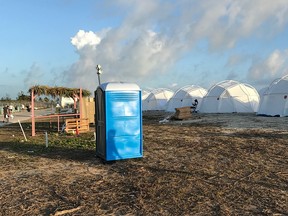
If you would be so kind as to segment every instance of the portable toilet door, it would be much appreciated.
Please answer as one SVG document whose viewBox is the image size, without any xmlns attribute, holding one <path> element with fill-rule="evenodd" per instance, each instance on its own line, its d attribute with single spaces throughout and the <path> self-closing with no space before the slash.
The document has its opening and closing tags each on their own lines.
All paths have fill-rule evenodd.
<svg viewBox="0 0 288 216">
<path fill-rule="evenodd" d="M 96 135 L 96 155 L 106 161 L 134 158 L 138 158 L 143 156 L 142 135 L 142 111 L 141 90 L 136 84 L 128 83 L 102 83 L 97 89 L 95 93 L 95 103 L 96 113 L 95 117 Z"/>
<path fill-rule="evenodd" d="M 102 89 L 100 88 L 98 88 L 95 92 L 95 116 L 96 136 L 96 155 L 100 157 L 105 159 L 106 155 L 105 140 L 105 110 L 104 97 L 104 93 Z"/>
</svg>

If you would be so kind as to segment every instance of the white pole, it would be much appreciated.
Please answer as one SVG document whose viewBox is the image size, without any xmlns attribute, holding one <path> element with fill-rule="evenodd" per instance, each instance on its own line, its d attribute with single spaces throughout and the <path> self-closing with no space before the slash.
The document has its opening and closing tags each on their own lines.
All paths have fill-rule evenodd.
<svg viewBox="0 0 288 216">
<path fill-rule="evenodd" d="M 94 139 L 90 141 L 96 141 L 96 132 L 94 132 Z"/>
<path fill-rule="evenodd" d="M 45 132 L 45 136 L 46 144 L 46 149 L 48 146 L 48 136 L 47 132 Z"/>
<path fill-rule="evenodd" d="M 27 140 L 27 139 L 24 131 L 22 126 L 20 122 L 20 120 L 18 120 L 18 122 L 19 124 L 25 139 L 26 142 Z"/>
</svg>

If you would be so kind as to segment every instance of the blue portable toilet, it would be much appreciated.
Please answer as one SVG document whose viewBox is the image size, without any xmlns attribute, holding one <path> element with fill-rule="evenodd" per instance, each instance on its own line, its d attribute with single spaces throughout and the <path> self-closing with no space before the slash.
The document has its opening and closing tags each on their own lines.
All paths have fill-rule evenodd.
<svg viewBox="0 0 288 216">
<path fill-rule="evenodd" d="M 138 85 L 131 83 L 125 83 L 119 82 L 117 83 L 111 82 L 100 84 L 95 92 L 95 109 L 96 113 L 95 116 L 96 138 L 96 155 L 106 161 L 134 158 L 138 158 L 143 156 L 142 131 L 142 109 L 141 90 Z"/>
</svg>

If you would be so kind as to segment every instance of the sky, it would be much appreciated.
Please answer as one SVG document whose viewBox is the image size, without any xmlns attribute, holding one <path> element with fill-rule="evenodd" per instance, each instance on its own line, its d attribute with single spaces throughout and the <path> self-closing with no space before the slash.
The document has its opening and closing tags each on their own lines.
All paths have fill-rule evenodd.
<svg viewBox="0 0 288 216">
<path fill-rule="evenodd" d="M 15 99 L 20 91 L 27 93 L 29 88 L 34 85 L 60 86 L 86 89 L 92 92 L 98 87 L 96 64 L 102 65 L 101 82 L 132 82 L 137 84 L 144 90 L 151 90 L 157 88 L 167 88 L 174 91 L 186 85 L 197 85 L 207 89 L 224 80 L 234 80 L 249 84 L 258 90 L 268 86 L 273 80 L 288 74 L 288 0 L 162 0 L 4 0 L 0 0 L 0 97 L 8 96 Z"/>
</svg>

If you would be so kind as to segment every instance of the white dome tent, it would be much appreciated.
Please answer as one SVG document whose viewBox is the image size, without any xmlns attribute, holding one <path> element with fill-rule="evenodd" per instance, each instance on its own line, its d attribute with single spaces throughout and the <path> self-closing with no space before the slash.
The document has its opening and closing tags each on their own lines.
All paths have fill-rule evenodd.
<svg viewBox="0 0 288 216">
<path fill-rule="evenodd" d="M 276 116 L 282 117 L 284 116 L 288 116 L 288 75 L 285 76 L 279 79 L 274 80 L 270 85 L 268 89 L 265 92 L 260 103 L 260 106 L 257 115 Z"/>
<path fill-rule="evenodd" d="M 143 90 L 142 91 L 142 101 L 146 99 L 150 93 L 149 91 Z"/>
<path fill-rule="evenodd" d="M 261 101 L 261 100 L 264 95 L 269 88 L 270 87 L 265 87 L 263 88 L 258 91 L 258 93 L 260 97 L 260 103 Z"/>
<path fill-rule="evenodd" d="M 199 112 L 206 113 L 244 113 L 257 112 L 258 110 L 260 98 L 257 90 L 253 87 L 247 84 L 242 83 L 232 80 L 225 80 L 211 87 L 208 91 L 207 95 L 203 98 L 202 103 L 199 109 Z"/>
<path fill-rule="evenodd" d="M 198 107 L 200 107 L 202 100 L 203 97 L 207 94 L 207 90 L 199 86 L 193 85 L 188 85 L 190 86 L 185 86 L 177 90 L 173 96 L 168 102 L 166 111 L 170 112 L 174 112 L 175 110 L 175 108 L 179 108 L 187 106 L 192 106 L 192 104 L 196 98 L 198 101 Z"/>
<path fill-rule="evenodd" d="M 166 108 L 167 103 L 172 96 L 173 96 L 174 92 L 168 89 L 160 88 L 159 88 L 151 91 L 151 92 L 147 97 L 142 103 L 142 107 L 143 111 L 152 110 L 165 110 Z"/>
</svg>

